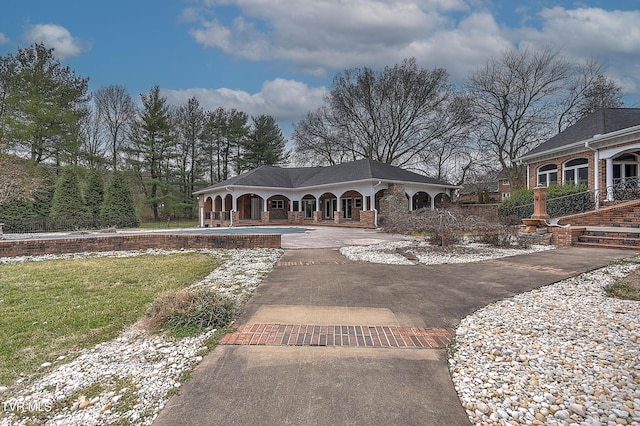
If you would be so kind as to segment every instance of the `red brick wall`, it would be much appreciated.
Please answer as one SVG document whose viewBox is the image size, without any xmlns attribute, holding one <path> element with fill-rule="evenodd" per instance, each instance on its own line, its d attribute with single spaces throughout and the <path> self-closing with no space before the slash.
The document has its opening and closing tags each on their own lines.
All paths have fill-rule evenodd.
<svg viewBox="0 0 640 426">
<path fill-rule="evenodd" d="M 569 224 L 573 226 L 601 226 L 606 225 L 611 222 L 609 219 L 619 216 L 628 211 L 632 211 L 634 207 L 640 207 L 640 200 L 631 201 L 607 207 L 602 207 L 598 210 L 591 211 L 563 217 L 559 220 L 559 224 L 564 225 Z"/>
<path fill-rule="evenodd" d="M 281 248 L 281 234 L 245 235 L 193 235 L 179 234 L 149 233 L 147 234 L 120 235 L 42 239 L 18 240 L 8 240 L 0 241 L 0 257 L 9 257 L 35 255 L 92 252 L 100 252 L 116 250 L 142 250 L 151 248 L 168 249 L 193 248 L 193 249 L 216 248 L 232 249 L 237 248 Z"/>
<path fill-rule="evenodd" d="M 567 247 L 571 246 L 578 241 L 578 237 L 582 234 L 585 229 L 584 227 L 577 226 L 573 226 L 568 228 L 552 227 L 547 228 L 552 234 L 551 244 L 560 247 Z"/>
</svg>

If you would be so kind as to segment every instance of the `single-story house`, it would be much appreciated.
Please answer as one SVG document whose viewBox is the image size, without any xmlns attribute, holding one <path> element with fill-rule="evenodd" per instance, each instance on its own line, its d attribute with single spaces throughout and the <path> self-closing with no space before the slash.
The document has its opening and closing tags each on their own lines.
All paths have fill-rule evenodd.
<svg viewBox="0 0 640 426">
<path fill-rule="evenodd" d="M 640 159 L 640 108 L 605 108 L 588 115 L 516 160 L 527 166 L 527 187 L 546 186 L 553 184 L 585 184 L 596 193 L 596 201 L 614 201 L 621 187 L 627 188 L 631 185 L 638 189 L 638 182 Z"/>
<path fill-rule="evenodd" d="M 434 208 L 436 201 L 444 195 L 449 197 L 458 186 L 367 158 L 331 166 L 319 167 L 287 168 L 263 166 L 195 192 L 199 202 L 199 219 L 201 227 L 279 224 L 301 225 L 314 224 L 320 225 L 324 224 L 373 228 L 377 226 L 380 201 L 390 188 L 403 191 L 407 199 L 407 210 L 413 210 L 425 207 Z"/>
</svg>

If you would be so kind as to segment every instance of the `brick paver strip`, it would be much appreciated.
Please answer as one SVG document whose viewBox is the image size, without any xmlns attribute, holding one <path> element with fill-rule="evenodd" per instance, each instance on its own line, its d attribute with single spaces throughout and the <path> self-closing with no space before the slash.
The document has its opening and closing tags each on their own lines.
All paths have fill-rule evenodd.
<svg viewBox="0 0 640 426">
<path fill-rule="evenodd" d="M 339 261 L 304 261 L 306 262 L 298 261 L 280 261 L 275 264 L 278 266 L 302 266 L 323 265 L 342 265 L 346 264 L 363 263 L 355 261 L 347 260 L 341 260 Z"/>
<path fill-rule="evenodd" d="M 343 325 L 330 326 L 279 324 L 248 324 L 239 326 L 235 332 L 225 335 L 220 343 L 224 345 L 294 346 L 332 346 L 386 348 L 424 348 L 429 349 L 442 348 L 448 345 L 455 333 L 454 329 L 444 328 L 428 328 L 385 326 L 365 326 Z"/>
</svg>

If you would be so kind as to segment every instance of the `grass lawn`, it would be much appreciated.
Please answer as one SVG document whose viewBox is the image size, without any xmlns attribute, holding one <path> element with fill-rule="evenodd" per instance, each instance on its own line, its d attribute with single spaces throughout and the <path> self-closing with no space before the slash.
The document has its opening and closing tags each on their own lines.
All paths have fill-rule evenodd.
<svg viewBox="0 0 640 426">
<path fill-rule="evenodd" d="M 220 260 L 208 255 L 193 253 L 180 253 L 161 256 L 149 255 L 125 258 L 105 258 L 57 260 L 0 265 L 0 385 L 9 386 L 22 373 L 29 375 L 36 372 L 43 362 L 52 362 L 59 356 L 109 340 L 120 334 L 125 327 L 134 323 L 146 313 L 149 304 L 160 292 L 189 286 L 203 278 L 219 265 Z"/>
<path fill-rule="evenodd" d="M 152 222 L 141 222 L 139 228 L 142 229 L 167 229 L 190 228 L 196 227 L 200 224 L 197 219 L 190 220 L 188 219 L 178 219 L 176 220 L 172 220 L 167 224 L 166 220 L 162 221 Z"/>
</svg>

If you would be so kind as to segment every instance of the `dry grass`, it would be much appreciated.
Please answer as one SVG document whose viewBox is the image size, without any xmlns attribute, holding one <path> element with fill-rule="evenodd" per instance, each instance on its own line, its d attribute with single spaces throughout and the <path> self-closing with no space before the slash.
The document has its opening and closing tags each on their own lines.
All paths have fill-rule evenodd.
<svg viewBox="0 0 640 426">
<path fill-rule="evenodd" d="M 174 335 L 181 336 L 195 334 L 210 328 L 219 328 L 227 326 L 233 318 L 237 308 L 237 302 L 232 298 L 221 294 L 213 289 L 203 288 L 183 289 L 165 292 L 158 296 L 151 305 L 146 316 L 141 322 L 141 326 L 150 331 L 161 329 L 167 329 Z"/>
<path fill-rule="evenodd" d="M 623 299 L 640 301 L 640 270 L 636 270 L 627 276 L 617 281 L 605 289 L 608 296 Z"/>
</svg>

